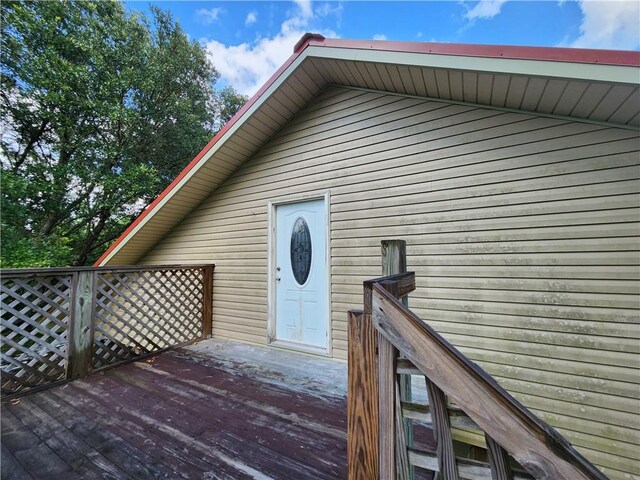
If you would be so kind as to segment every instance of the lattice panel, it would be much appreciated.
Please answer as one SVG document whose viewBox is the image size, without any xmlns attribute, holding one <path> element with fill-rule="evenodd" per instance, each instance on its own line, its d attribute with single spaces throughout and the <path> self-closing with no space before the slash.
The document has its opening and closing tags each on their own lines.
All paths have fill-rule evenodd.
<svg viewBox="0 0 640 480">
<path fill-rule="evenodd" d="M 198 269 L 164 270 L 124 272 L 107 272 L 98 274 L 94 338 L 94 347 L 92 364 L 94 369 L 120 362 L 199 338 L 202 334 L 203 271 Z"/>
<path fill-rule="evenodd" d="M 0 295 L 1 301 L 1 344 L 0 367 L 2 378 L 2 395 L 16 393 L 64 378 L 67 355 L 67 341 L 70 298 L 72 275 L 52 275 L 20 278 L 3 277 L 1 281 Z"/>
</svg>

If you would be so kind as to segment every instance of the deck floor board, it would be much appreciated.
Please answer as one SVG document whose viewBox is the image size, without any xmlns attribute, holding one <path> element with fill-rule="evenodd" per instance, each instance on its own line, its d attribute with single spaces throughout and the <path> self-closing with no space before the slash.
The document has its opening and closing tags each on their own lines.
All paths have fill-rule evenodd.
<svg viewBox="0 0 640 480">
<path fill-rule="evenodd" d="M 21 421 L 67 464 L 80 474 L 83 479 L 111 480 L 122 476 L 124 472 L 116 467 L 102 455 L 94 451 L 92 447 L 83 440 L 75 435 L 54 418 L 34 403 L 28 397 L 21 400 L 29 412 L 29 416 L 21 416 Z"/>
<path fill-rule="evenodd" d="M 0 456 L 1 460 L 0 465 L 0 475 L 2 479 L 17 478 L 28 480 L 32 480 L 33 478 L 24 468 L 3 443 L 0 447 Z"/>
<path fill-rule="evenodd" d="M 18 401 L 2 404 L 2 480 L 97 479 L 197 479 L 201 480 L 288 479 L 346 479 L 346 400 L 339 388 L 327 388 L 332 378 L 324 378 L 326 384 L 282 370 L 265 368 L 255 363 L 211 355 L 196 348 L 178 350 L 30 395 Z M 328 364 L 330 375 L 341 376 L 344 369 L 340 364 Z M 337 383 L 345 382 L 343 378 L 336 378 Z"/>
<path fill-rule="evenodd" d="M 164 462 L 158 462 L 144 450 L 132 445 L 122 434 L 121 420 L 122 416 L 118 410 L 114 409 L 103 415 L 96 404 L 71 387 L 60 396 L 58 392 L 48 391 L 49 395 L 37 399 L 42 407 L 51 414 L 56 416 L 72 433 L 87 442 L 92 448 L 92 452 L 103 455 L 115 467 L 123 471 L 122 478 L 133 479 L 140 479 L 177 478 L 171 464 Z"/>
<path fill-rule="evenodd" d="M 67 478 L 74 480 L 81 478 L 63 459 L 25 425 L 20 419 L 20 412 L 8 411 L 3 408 L 1 421 L 2 427 L 2 444 L 12 453 L 15 458 L 30 475 L 35 478 L 44 478 L 48 475 L 52 475 L 52 478 Z"/>
</svg>

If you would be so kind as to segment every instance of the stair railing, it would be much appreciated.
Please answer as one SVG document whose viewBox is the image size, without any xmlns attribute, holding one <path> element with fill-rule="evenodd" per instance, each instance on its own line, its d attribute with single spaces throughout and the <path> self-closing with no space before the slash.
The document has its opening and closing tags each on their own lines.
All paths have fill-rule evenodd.
<svg viewBox="0 0 640 480">
<path fill-rule="evenodd" d="M 348 330 L 349 355 L 348 406 L 348 455 L 350 479 L 411 479 L 413 467 L 429 470 L 440 480 L 475 479 L 568 479 L 606 479 L 605 475 L 573 448 L 569 442 L 555 430 L 528 410 L 508 393 L 486 372 L 465 356 L 404 305 L 400 299 L 415 289 L 415 274 L 411 272 L 377 278 L 364 283 L 364 311 L 350 310 Z M 456 456 L 451 428 L 477 430 L 485 436 L 488 462 Z M 402 403 L 400 374 L 424 374 L 428 396 L 428 405 L 418 406 Z M 405 425 L 407 418 L 424 419 L 432 428 L 435 445 L 434 451 L 408 446 Z"/>
</svg>

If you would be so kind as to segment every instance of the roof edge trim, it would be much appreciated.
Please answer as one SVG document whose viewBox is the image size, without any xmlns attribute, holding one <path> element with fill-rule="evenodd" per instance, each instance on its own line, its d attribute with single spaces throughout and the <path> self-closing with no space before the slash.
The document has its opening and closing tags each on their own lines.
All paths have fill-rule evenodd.
<svg viewBox="0 0 640 480">
<path fill-rule="evenodd" d="M 311 43 L 309 47 L 310 55 L 318 58 L 408 65 L 453 70 L 470 70 L 479 72 L 552 77 L 567 79 L 616 82 L 617 83 L 640 84 L 640 77 L 638 67 L 614 65 L 599 63 L 575 63 L 564 61 L 548 61 L 531 59 L 493 58 L 478 56 L 445 55 L 445 54 L 432 55 L 414 52 L 347 49 L 325 45 L 321 47 Z"/>
<path fill-rule="evenodd" d="M 298 53 L 308 46 L 311 41 L 323 42 L 327 39 L 323 35 L 316 33 L 305 33 L 301 38 L 295 45 L 293 49 L 293 53 Z"/>
<path fill-rule="evenodd" d="M 374 40 L 320 39 L 312 34 L 304 40 L 310 45 L 350 49 L 429 54 L 440 55 L 529 60 L 575 63 L 598 64 L 640 67 L 640 51 L 587 49 L 575 48 L 549 47 L 515 46 L 417 42 L 401 42 Z"/>
</svg>

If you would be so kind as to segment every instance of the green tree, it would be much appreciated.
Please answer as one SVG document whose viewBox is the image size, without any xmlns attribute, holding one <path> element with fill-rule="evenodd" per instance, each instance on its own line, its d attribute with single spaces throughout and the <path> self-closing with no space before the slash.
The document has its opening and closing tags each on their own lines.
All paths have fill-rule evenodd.
<svg viewBox="0 0 640 480">
<path fill-rule="evenodd" d="M 248 97 L 237 92 L 230 86 L 226 86 L 217 93 L 216 114 L 215 114 L 213 127 L 216 131 L 223 127 L 248 100 Z"/>
<path fill-rule="evenodd" d="M 154 7 L 150 17 L 129 13 L 116 1 L 1 1 L 1 96 L 2 224 L 1 265 L 7 267 L 89 264 L 101 253 L 207 142 L 215 129 L 244 102 L 232 89 L 226 93 L 213 90 L 218 74 L 200 44 L 190 41 L 170 15 Z"/>
</svg>

